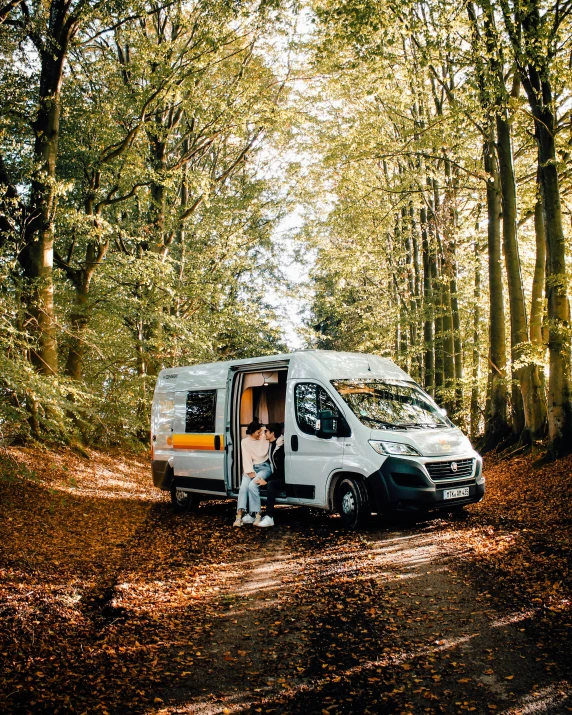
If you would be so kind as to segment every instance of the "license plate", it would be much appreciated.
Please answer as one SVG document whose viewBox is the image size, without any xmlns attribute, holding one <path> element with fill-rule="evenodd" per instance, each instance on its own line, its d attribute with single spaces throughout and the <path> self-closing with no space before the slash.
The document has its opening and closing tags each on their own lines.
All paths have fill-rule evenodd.
<svg viewBox="0 0 572 715">
<path fill-rule="evenodd" d="M 451 499 L 461 498 L 469 496 L 469 487 L 464 487 L 462 488 L 452 489 L 444 491 L 444 500 Z"/>
</svg>

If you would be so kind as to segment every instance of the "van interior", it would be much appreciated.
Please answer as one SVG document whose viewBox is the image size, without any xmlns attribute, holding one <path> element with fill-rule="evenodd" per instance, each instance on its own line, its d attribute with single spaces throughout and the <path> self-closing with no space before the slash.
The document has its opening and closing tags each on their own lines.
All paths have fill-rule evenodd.
<svg viewBox="0 0 572 715">
<path fill-rule="evenodd" d="M 274 422 L 285 423 L 285 413 L 287 368 L 270 369 L 238 373 L 234 381 L 233 418 L 233 442 L 236 446 L 234 453 L 234 461 L 232 471 L 232 479 L 233 489 L 238 490 L 242 474 L 242 459 L 240 447 L 240 442 L 246 435 L 246 429 L 255 417 L 264 425 Z"/>
</svg>

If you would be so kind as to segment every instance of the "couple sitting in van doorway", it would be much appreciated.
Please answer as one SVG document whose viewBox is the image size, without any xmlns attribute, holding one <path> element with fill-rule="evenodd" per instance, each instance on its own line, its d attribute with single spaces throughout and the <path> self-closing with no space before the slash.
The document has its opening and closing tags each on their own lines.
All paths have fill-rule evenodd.
<svg viewBox="0 0 572 715">
<path fill-rule="evenodd" d="M 282 425 L 275 423 L 268 424 L 265 432 L 264 427 L 256 420 L 247 425 L 246 436 L 241 443 L 243 470 L 243 475 L 238 498 L 237 516 L 233 526 L 241 526 L 246 523 L 261 527 L 269 527 L 274 526 L 273 514 L 276 497 L 283 489 L 285 481 L 284 470 L 284 454 L 282 430 Z M 260 487 L 267 485 L 267 496 L 266 515 L 262 519 L 261 508 Z"/>
</svg>

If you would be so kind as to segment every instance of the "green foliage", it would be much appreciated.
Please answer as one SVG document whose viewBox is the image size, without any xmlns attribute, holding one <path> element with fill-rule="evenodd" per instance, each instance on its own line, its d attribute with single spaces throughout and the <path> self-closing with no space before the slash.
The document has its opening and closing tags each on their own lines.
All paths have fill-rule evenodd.
<svg viewBox="0 0 572 715">
<path fill-rule="evenodd" d="M 315 207 L 317 195 L 323 200 L 305 231 L 307 245 L 318 255 L 311 276 L 313 295 L 306 333 L 308 342 L 318 348 L 368 351 L 391 357 L 430 389 L 461 425 L 469 426 L 470 404 L 475 395 L 482 415 L 487 393 L 488 313 L 486 186 L 489 177 L 483 170 L 482 157 L 488 124 L 505 111 L 512 129 L 518 186 L 519 247 L 525 291 L 529 299 L 535 262 L 534 208 L 538 194 L 536 179 L 537 155 L 533 138 L 534 126 L 525 96 L 518 93 L 511 42 L 503 23 L 502 4 L 492 6 L 496 21 L 494 49 L 485 45 L 483 11 L 475 4 L 478 50 L 474 52 L 475 30 L 466 8 L 447 0 L 437 3 L 407 2 L 396 5 L 377 1 L 332 3 L 327 0 L 312 2 L 316 28 L 307 48 L 321 80 L 308 99 L 306 131 L 312 135 L 313 164 L 300 200 Z M 549 35 L 539 38 L 539 48 L 554 50 L 554 82 L 558 87 L 558 111 L 564 118 L 571 91 L 565 81 L 569 19 L 558 26 L 562 45 Z M 546 346 L 528 346 L 513 368 L 547 362 Z M 492 59 L 500 65 L 504 82 L 481 66 Z M 564 120 L 556 141 L 564 154 L 567 131 Z M 560 164 L 563 197 L 569 194 L 569 176 Z M 542 12 L 554 20 L 554 6 L 545 3 Z M 546 285 L 564 290 L 562 282 L 551 277 Z M 507 314 L 507 351 L 510 355 L 510 322 Z M 479 432 L 485 424 L 475 412 Z M 476 298 L 476 272 L 480 275 Z"/>
<path fill-rule="evenodd" d="M 54 293 L 59 360 L 59 374 L 39 375 L 30 364 L 31 351 L 39 350 L 37 324 L 21 304 L 22 286 L 26 283 L 19 263 L 34 178 L 34 135 L 30 125 L 39 103 L 41 59 L 32 47 L 50 36 L 45 3 L 31 19 L 17 6 L 8 25 L 0 25 L 0 81 L 5 90 L 0 101 L 0 219 L 11 223 L 0 227 L 1 319 L 6 328 L 0 339 L 0 420 L 4 439 L 82 440 L 104 445 L 147 440 L 149 407 L 157 372 L 163 367 L 277 352 L 285 349 L 274 311 L 265 302 L 266 285 L 282 282 L 272 231 L 282 216 L 281 188 L 261 176 L 261 155 L 288 129 L 287 92 L 269 36 L 283 31 L 279 4 L 208 2 L 189 4 L 117 3 L 96 11 L 88 2 L 78 14 L 78 30 L 69 46 L 62 82 L 60 129 L 55 177 L 49 180 L 56 203 L 53 218 Z"/>
</svg>

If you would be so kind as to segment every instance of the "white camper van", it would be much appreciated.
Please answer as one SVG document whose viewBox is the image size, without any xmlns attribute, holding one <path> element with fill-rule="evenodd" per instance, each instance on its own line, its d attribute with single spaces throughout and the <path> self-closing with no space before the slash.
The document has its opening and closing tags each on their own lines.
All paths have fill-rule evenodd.
<svg viewBox="0 0 572 715">
<path fill-rule="evenodd" d="M 391 360 L 367 354 L 312 350 L 280 355 L 166 369 L 159 374 L 153 400 L 151 424 L 152 470 L 155 487 L 170 491 L 176 510 L 194 509 L 202 499 L 237 497 L 242 473 L 240 442 L 247 426 L 256 415 L 262 423 L 284 422 L 286 489 L 277 503 L 303 505 L 339 512 L 346 527 L 358 528 L 372 512 L 385 513 L 391 510 L 451 509 L 482 500 L 485 488 L 481 459 L 464 435 L 426 393 Z"/>
</svg>

